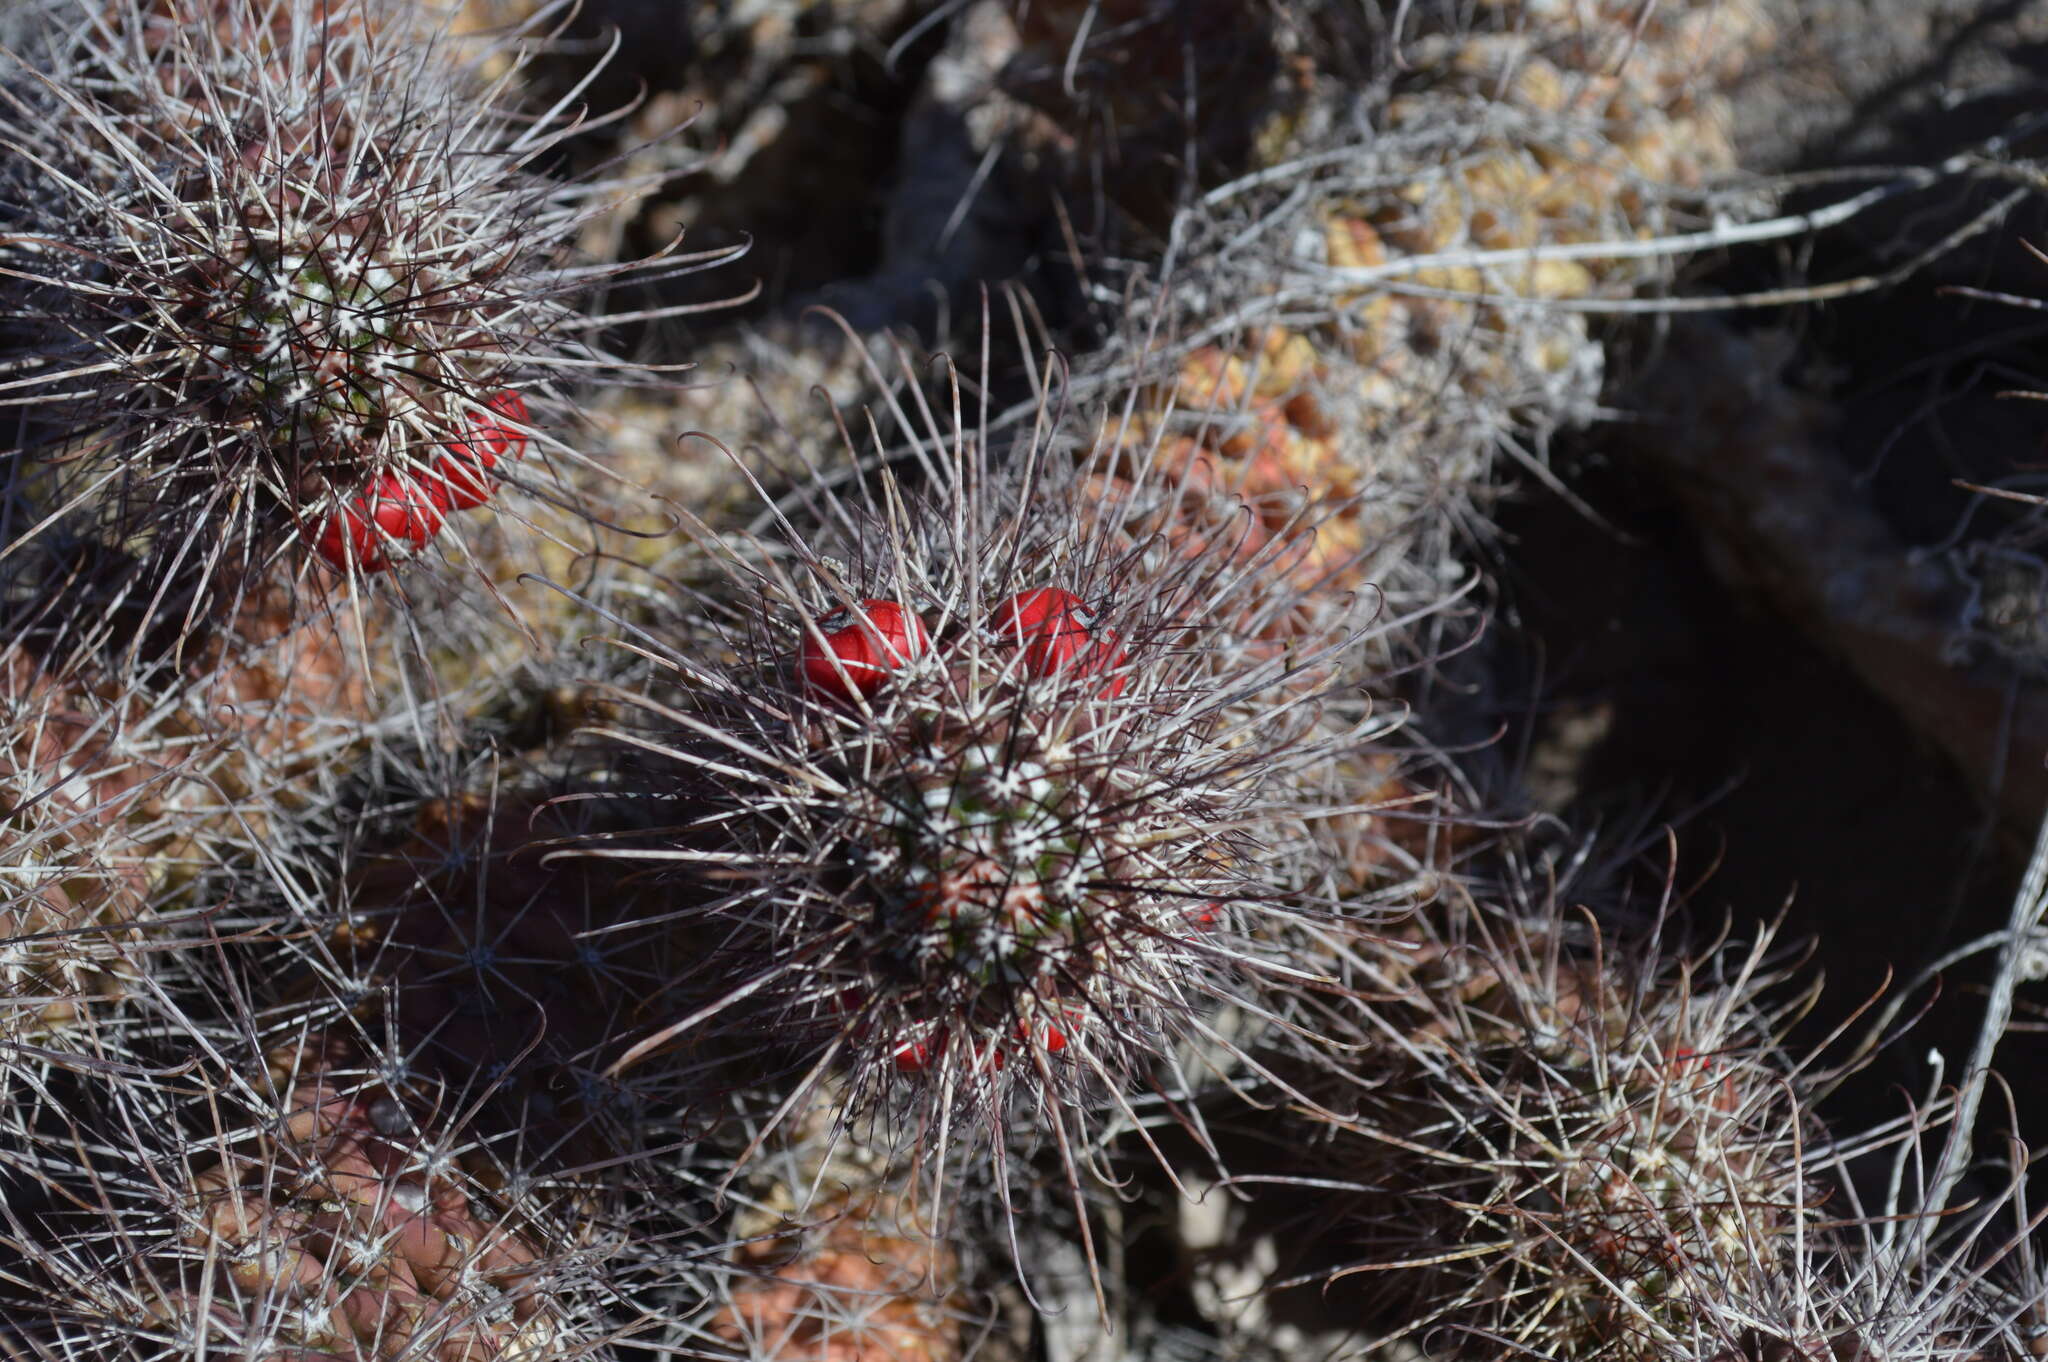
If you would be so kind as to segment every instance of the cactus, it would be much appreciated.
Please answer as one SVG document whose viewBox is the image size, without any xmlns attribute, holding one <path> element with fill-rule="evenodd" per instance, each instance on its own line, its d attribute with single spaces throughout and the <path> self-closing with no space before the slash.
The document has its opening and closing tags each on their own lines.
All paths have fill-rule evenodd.
<svg viewBox="0 0 2048 1362">
<path fill-rule="evenodd" d="M 595 1231 L 574 1232 L 536 1196 L 511 1195 L 477 1176 L 478 1156 L 460 1135 L 385 1088 L 340 1044 L 302 1033 L 259 1057 L 246 1055 L 228 1033 L 189 1037 L 212 1051 L 152 1082 L 105 1083 L 19 1143 L 25 1121 L 14 1118 L 7 1170 L 59 1191 L 61 1201 L 27 1223 L 16 1217 L 4 1238 L 23 1270 L 10 1280 L 8 1314 L 49 1356 L 176 1357 L 199 1355 L 356 1358 L 562 1356 L 603 1331 L 601 1297 L 576 1298 L 603 1252 Z"/>
<path fill-rule="evenodd" d="M 6 480 L 36 538 L 62 537 L 90 566 L 28 583 L 58 626 L 43 633 L 69 655 L 149 648 L 127 664 L 187 663 L 184 650 L 272 581 L 321 592 L 428 557 L 478 558 L 475 509 L 491 501 L 521 520 L 589 509 L 567 485 L 583 456 L 571 442 L 577 383 L 596 370 L 628 382 L 648 375 L 599 349 L 577 302 L 609 281 L 687 267 L 662 258 L 621 266 L 573 264 L 562 253 L 584 223 L 642 187 L 600 178 L 552 181 L 529 170 L 579 126 L 559 111 L 534 120 L 508 107 L 507 86 L 523 57 L 516 43 L 464 45 L 437 7 L 372 0 L 123 0 L 114 6 L 37 0 L 31 30 L 4 81 L 0 118 L 13 184 L 6 265 L 10 402 L 23 416 Z M 514 59 L 494 80 L 481 67 L 503 51 Z"/>
<path fill-rule="evenodd" d="M 734 1222 L 745 1235 L 732 1251 L 734 1271 L 725 1279 L 719 1304 L 703 1325 L 709 1336 L 746 1357 L 843 1362 L 879 1355 L 919 1362 L 950 1362 L 968 1355 L 970 1333 L 977 1322 L 963 1283 L 969 1271 L 957 1244 L 934 1240 L 918 1222 L 915 1189 L 899 1184 L 886 1162 L 827 1157 L 818 1168 L 800 1154 L 822 1146 L 814 1139 L 801 1139 L 771 1166 L 789 1165 L 786 1179 L 755 1178 L 767 1185 Z M 806 1197 L 806 1189 L 823 1185 L 832 1190 Z"/>
<path fill-rule="evenodd" d="M 221 745 L 180 731 L 179 715 L 47 677 L 16 648 L 0 649 L 0 1040 L 8 1059 L 0 1068 L 0 1092 L 12 1100 L 21 1079 L 37 1087 L 52 1071 L 124 1046 L 124 1033 L 138 1023 L 127 1003 L 151 984 L 157 916 L 210 853 L 207 830 L 193 813 L 215 801 L 209 788 L 225 763 Z"/>
<path fill-rule="evenodd" d="M 975 435 L 928 433 L 911 446 L 922 486 L 885 468 L 844 487 L 816 475 L 798 483 L 804 524 L 781 519 L 774 548 L 701 536 L 702 551 L 723 579 L 677 600 L 675 618 L 630 641 L 657 665 L 635 724 L 600 731 L 618 747 L 616 831 L 579 849 L 666 872 L 673 913 L 710 944 L 703 1003 L 620 1058 L 623 1066 L 674 1038 L 764 1037 L 797 1057 L 796 1104 L 828 1090 L 850 1120 L 878 1113 L 925 1165 L 942 1199 L 971 1149 L 1003 1145 L 1029 1109 L 1075 1178 L 1097 1104 L 1150 1079 L 1180 1036 L 1218 1037 L 1205 1018 L 1226 999 L 1267 1017 L 1269 993 L 1316 986 L 1291 964 L 1290 945 L 1307 932 L 1354 930 L 1367 915 L 1338 915 L 1320 819 L 1356 811 L 1341 794 L 1320 810 L 1302 792 L 1335 784 L 1343 760 L 1386 740 L 1395 723 L 1343 698 L 1339 685 L 1370 616 L 1342 597 L 1314 604 L 1270 564 L 1284 556 L 1285 536 L 1247 554 L 1244 515 L 1172 544 L 1141 508 L 1153 482 L 1109 479 L 1115 447 L 1078 464 L 1029 437 L 999 466 Z"/>
<path fill-rule="evenodd" d="M 378 835 L 357 835 L 337 900 L 325 916 L 326 938 L 303 950 L 304 965 L 328 992 L 369 992 L 383 1001 L 362 1025 L 404 1047 L 412 1072 L 446 1083 L 478 1127 L 500 1141 L 501 1156 L 533 1169 L 628 1157 L 641 1146 L 661 1106 L 691 1100 L 689 1090 L 663 1091 L 646 1071 L 625 1082 L 602 1073 L 607 1046 L 648 1026 L 674 968 L 660 934 L 616 930 L 634 921 L 642 896 L 605 864 L 577 863 L 541 867 L 535 836 L 568 831 L 530 786 L 487 761 L 415 802 L 396 789 L 384 793 Z"/>
<path fill-rule="evenodd" d="M 1392 950 L 1368 983 L 1396 1001 L 1372 1025 L 1383 1057 L 1362 1068 L 1356 1119 L 1330 1123 L 1314 1162 L 1362 1188 L 1338 1235 L 1351 1261 L 1336 1276 L 1363 1272 L 1395 1306 L 1388 1333 L 1433 1337 L 1454 1356 L 1533 1354 L 1627 1358 L 1707 1356 L 1720 1346 L 1718 1301 L 1737 1299 L 1786 1271 L 1799 1232 L 1818 1233 L 1822 1195 L 1802 1157 L 1820 1141 L 1772 1044 L 1797 1003 L 1768 1005 L 1762 995 L 1781 978 L 1763 938 L 1748 948 L 1670 961 L 1616 944 L 1562 913 L 1523 918 L 1476 909 L 1432 931 L 1426 914 L 1407 950 Z"/>
<path fill-rule="evenodd" d="M 138 975 L 137 924 L 146 916 L 147 874 L 125 854 L 124 815 L 148 795 L 148 781 L 135 752 L 123 753 L 118 733 L 110 737 L 58 710 L 46 688 L 29 687 L 26 694 L 0 696 L 0 730 L 11 734 L 0 747 L 0 1039 L 43 1047 L 67 1047 L 75 1028 L 90 1033 L 130 989 Z"/>
</svg>

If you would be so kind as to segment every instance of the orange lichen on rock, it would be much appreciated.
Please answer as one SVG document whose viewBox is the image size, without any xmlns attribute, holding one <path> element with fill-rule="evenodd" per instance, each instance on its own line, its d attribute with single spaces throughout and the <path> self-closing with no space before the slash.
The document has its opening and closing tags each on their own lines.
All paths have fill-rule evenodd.
<svg viewBox="0 0 2048 1362">
<path fill-rule="evenodd" d="M 1388 586 L 1389 575 L 1419 567 L 1396 587 L 1417 603 L 1466 577 L 1452 562 L 1406 563 L 1403 555 L 1444 553 L 1444 505 L 1487 479 L 1494 444 L 1589 418 L 1597 408 L 1605 356 L 1584 312 L 1545 304 L 1625 295 L 1669 276 L 1671 252 L 1632 250 L 1641 240 L 1685 231 L 1679 196 L 1698 198 L 1710 176 L 1733 168 L 1725 88 L 1772 38 L 1767 23 L 1747 4 L 1702 2 L 1657 10 L 1605 5 L 1501 16 L 1482 9 L 1469 31 L 1424 35 L 1406 53 L 1412 77 L 1381 111 L 1383 136 L 1358 147 L 1359 166 L 1323 179 L 1329 152 L 1265 170 L 1262 183 L 1292 186 L 1284 202 L 1217 220 L 1217 253 L 1262 259 L 1247 241 L 1276 242 L 1270 286 L 1255 275 L 1203 283 L 1248 320 L 1176 358 L 1169 375 L 1150 375 L 1133 417 L 1116 426 L 1119 478 L 1169 488 L 1173 505 L 1152 528 L 1175 546 L 1238 533 L 1242 562 L 1263 564 L 1292 590 L 1335 595 Z M 1612 242 L 1616 251 L 1561 258 L 1555 248 Z M 1291 232 L 1272 215 L 1281 209 L 1301 215 Z M 1218 201 L 1266 192 L 1250 183 Z M 1275 300 L 1261 318 L 1260 289 Z"/>
<path fill-rule="evenodd" d="M 1151 406 L 1123 430 L 1122 484 L 1140 480 L 1159 490 L 1156 498 L 1132 500 L 1150 514 L 1126 527 L 1134 540 L 1155 533 L 1186 559 L 1199 558 L 1219 541 L 1231 542 L 1232 561 L 1262 570 L 1306 592 L 1353 592 L 1362 584 L 1367 535 L 1360 503 L 1361 469 L 1337 450 L 1339 434 L 1318 391 L 1329 373 L 1306 336 L 1277 327 L 1267 327 L 1240 354 L 1212 344 L 1188 353 L 1171 381 L 1155 392 Z"/>
</svg>

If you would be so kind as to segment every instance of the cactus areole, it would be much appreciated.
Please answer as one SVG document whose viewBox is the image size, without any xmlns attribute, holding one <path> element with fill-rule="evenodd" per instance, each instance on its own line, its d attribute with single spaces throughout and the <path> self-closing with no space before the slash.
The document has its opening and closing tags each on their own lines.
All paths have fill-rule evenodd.
<svg viewBox="0 0 2048 1362">
<path fill-rule="evenodd" d="M 977 745 L 951 757 L 935 751 L 907 771 L 885 798 L 881 862 L 898 867 L 893 890 L 882 906 L 890 934 L 919 966 L 943 960 L 947 970 L 964 970 L 983 986 L 1022 984 L 1086 937 L 1092 888 L 1109 876 L 1107 859 L 1088 832 L 1084 810 L 1091 797 L 1070 775 L 1055 776 L 1040 760 Z"/>
</svg>

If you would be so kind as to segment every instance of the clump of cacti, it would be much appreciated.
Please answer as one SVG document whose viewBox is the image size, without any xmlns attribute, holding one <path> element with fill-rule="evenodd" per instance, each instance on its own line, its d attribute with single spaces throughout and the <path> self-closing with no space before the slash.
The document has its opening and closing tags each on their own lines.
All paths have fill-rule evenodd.
<svg viewBox="0 0 2048 1362">
<path fill-rule="evenodd" d="M 1587 316 L 1668 284 L 1685 249 L 1763 201 L 1710 183 L 1733 163 L 1721 88 L 1771 37 L 1746 4 L 1392 7 L 1377 38 L 1346 7 L 879 1 L 845 29 L 873 66 L 929 59 L 898 145 L 948 149 L 943 176 L 904 169 L 843 343 L 788 318 L 678 356 L 686 256 L 591 257 L 675 211 L 657 196 L 688 153 L 623 151 L 576 105 L 597 86 L 574 5 L 373 0 L 26 0 L 0 18 L 0 355 L 8 366 L 0 525 L 0 1351 L 37 1358 L 966 1358 L 1046 1321 L 1048 1356 L 1132 1323 L 1136 1355 L 1303 1355 L 1276 1283 L 1310 1281 L 1350 1341 L 1449 1356 L 1659 1359 L 2019 1357 L 2042 1316 L 2020 1156 L 1971 1151 L 1980 1078 L 1863 1137 L 1828 1134 L 1821 1069 L 1786 1037 L 1806 997 L 1776 955 L 1551 907 L 1522 826 L 1492 827 L 1440 728 L 1441 663 L 1487 621 L 1475 550 L 1508 466 L 1549 478 L 1545 441 L 1598 413 L 1607 355 Z M 950 307 L 1008 227 L 1057 241 L 1083 297 L 1067 315 L 1016 285 L 986 293 L 980 365 L 927 373 L 865 325 L 930 283 Z M 1291 1235 L 1169 1302 L 1159 1256 L 1208 1188 L 1214 1224 Z M 747 14 L 763 67 L 807 62 L 829 6 L 787 27 Z M 1109 315 L 1108 339 L 1070 370 L 1040 343 L 1068 320 Z M 1037 223 L 1001 222 L 1030 183 L 1101 195 L 1036 205 Z M 1889 1192 L 1870 1199 L 1858 1160 L 1890 1152 Z M 608 288 L 657 285 L 606 316 Z"/>
</svg>

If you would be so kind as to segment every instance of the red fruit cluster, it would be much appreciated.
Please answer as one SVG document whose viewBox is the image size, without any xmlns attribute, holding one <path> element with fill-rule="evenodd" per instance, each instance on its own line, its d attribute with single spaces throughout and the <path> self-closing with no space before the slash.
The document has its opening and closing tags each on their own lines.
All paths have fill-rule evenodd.
<svg viewBox="0 0 2048 1362">
<path fill-rule="evenodd" d="M 872 694 L 887 680 L 889 673 L 927 651 L 931 635 L 920 617 L 893 600 L 863 599 L 852 609 L 835 612 L 804 638 L 798 662 L 812 692 L 841 701 Z M 1128 657 L 1115 631 L 1101 625 L 1075 594 L 1058 588 L 1038 588 L 1013 595 L 997 605 L 987 626 L 1001 644 L 1019 647 L 1025 674 L 1041 678 L 1064 672 L 1086 676 L 1119 669 Z M 1130 678 L 1118 673 L 1098 694 L 1108 700 L 1121 694 Z"/>
<path fill-rule="evenodd" d="M 931 1061 L 935 1052 L 943 1052 L 945 1037 L 941 1032 L 930 1041 L 915 1038 L 897 1045 L 893 1052 L 894 1063 L 900 1071 L 908 1073 L 922 1072 Z M 1067 1047 L 1067 1039 L 1059 1026 L 1048 1022 L 1037 1028 L 1020 1019 L 1015 1026 L 1015 1040 L 1021 1044 L 1039 1043 L 1048 1055 L 1058 1054 Z M 996 1044 L 985 1049 L 978 1044 L 973 1047 L 975 1068 L 985 1065 L 996 1072 L 1006 1067 L 1006 1045 Z"/>
<path fill-rule="evenodd" d="M 445 521 L 441 511 L 418 482 L 400 472 L 388 470 L 376 475 L 364 489 L 316 521 L 309 529 L 315 550 L 331 567 L 344 572 L 352 565 L 366 572 L 382 571 L 393 565 L 386 549 L 403 545 L 403 557 L 420 550 L 440 531 Z"/>
<path fill-rule="evenodd" d="M 470 438 L 449 442 L 425 472 L 386 470 L 375 475 L 363 489 L 305 527 L 316 553 L 335 570 L 383 571 L 424 549 L 443 528 L 447 511 L 472 509 L 488 502 L 492 488 L 486 477 L 502 456 L 517 460 L 524 452 L 527 438 L 521 428 L 529 421 L 527 405 L 518 393 L 507 389 L 492 396 L 485 404 L 488 413 L 473 420 Z"/>
</svg>

